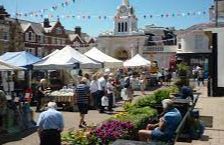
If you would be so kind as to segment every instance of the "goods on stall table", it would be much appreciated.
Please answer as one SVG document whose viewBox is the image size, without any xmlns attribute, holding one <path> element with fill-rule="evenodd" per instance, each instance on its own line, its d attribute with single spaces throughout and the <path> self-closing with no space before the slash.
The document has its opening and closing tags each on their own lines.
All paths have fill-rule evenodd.
<svg viewBox="0 0 224 145">
<path fill-rule="evenodd" d="M 53 100 L 58 103 L 65 103 L 66 106 L 64 107 L 73 107 L 75 105 L 76 101 L 76 98 L 75 100 L 73 89 L 62 89 L 60 90 L 51 92 L 49 95 L 49 96 L 51 99 L 52 100 Z"/>
</svg>

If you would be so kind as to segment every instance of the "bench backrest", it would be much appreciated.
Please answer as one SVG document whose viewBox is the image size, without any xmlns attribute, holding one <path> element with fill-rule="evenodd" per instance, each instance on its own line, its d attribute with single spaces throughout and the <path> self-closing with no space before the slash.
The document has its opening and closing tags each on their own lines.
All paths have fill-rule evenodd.
<svg viewBox="0 0 224 145">
<path fill-rule="evenodd" d="M 183 129 L 187 119 L 190 115 L 192 110 L 193 110 L 196 104 L 201 93 L 194 93 L 194 99 L 192 100 L 192 104 L 188 110 L 185 114 L 178 126 L 176 130 L 175 129 L 174 140 L 174 144 L 176 142 L 180 135 Z"/>
</svg>

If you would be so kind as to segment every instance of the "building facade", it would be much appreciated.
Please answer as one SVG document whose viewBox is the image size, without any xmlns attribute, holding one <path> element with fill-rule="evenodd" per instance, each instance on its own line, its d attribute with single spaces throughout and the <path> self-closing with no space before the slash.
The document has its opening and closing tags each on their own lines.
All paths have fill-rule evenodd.
<svg viewBox="0 0 224 145">
<path fill-rule="evenodd" d="M 146 38 L 143 31 L 139 31 L 137 26 L 138 24 L 138 20 L 135 14 L 134 9 L 131 5 L 130 5 L 128 0 L 122 0 L 122 4 L 121 5 L 117 7 L 116 13 L 114 17 L 114 31 L 110 32 L 101 33 L 98 38 L 98 48 L 105 53 L 109 55 L 117 58 L 121 60 L 125 60 L 132 57 L 136 54 L 138 53 L 142 54 L 142 49 L 144 46 Z"/>
<path fill-rule="evenodd" d="M 214 5 L 210 7 L 209 12 L 209 20 L 211 20 L 207 23 L 196 24 L 184 30 L 177 33 L 177 41 L 178 39 L 177 46 L 178 46 L 177 53 L 177 57 L 181 58 L 183 61 L 187 62 L 190 66 L 194 67 L 195 66 L 202 66 L 207 74 L 209 70 L 209 59 L 210 59 L 213 47 L 212 44 L 212 36 L 210 33 L 206 33 L 204 30 L 211 28 L 220 27 L 224 27 L 223 15 L 224 13 L 224 0 L 218 0 L 218 4 L 216 0 L 214 0 Z M 218 8 L 218 9 L 216 12 L 216 8 Z M 215 13 L 218 12 L 218 15 Z"/>
<path fill-rule="evenodd" d="M 126 60 L 132 57 L 138 53 L 147 59 L 151 61 L 157 61 L 159 67 L 170 67 L 169 61 L 175 60 L 176 48 L 176 37 L 173 33 L 174 29 L 165 28 L 161 27 L 157 27 L 153 25 L 147 26 L 143 29 L 138 29 L 138 18 L 136 17 L 134 8 L 130 5 L 128 0 L 122 0 L 121 5 L 117 7 L 116 13 L 114 17 L 114 31 L 110 32 L 101 33 L 98 38 L 98 48 L 105 53 L 121 60 Z"/>
<path fill-rule="evenodd" d="M 1 54 L 8 51 L 22 51 L 24 50 L 30 52 L 35 55 L 41 57 L 45 56 L 57 49 L 61 49 L 67 45 L 70 45 L 80 51 L 84 52 L 88 50 L 92 47 L 96 45 L 96 39 L 92 37 L 85 33 L 82 33 L 80 27 L 75 28 L 74 31 L 70 30 L 66 30 L 62 24 L 59 19 L 56 21 L 50 21 L 48 18 L 44 19 L 43 23 L 38 23 L 25 20 L 10 18 L 10 16 L 5 10 L 3 6 L 0 6 L 0 52 Z"/>
<path fill-rule="evenodd" d="M 9 40 L 10 38 L 9 39 L 10 31 L 10 21 L 8 19 L 9 15 L 10 16 L 5 10 L 3 6 L 0 6 L 0 53 L 2 53 L 6 51 L 8 49 L 9 45 Z"/>
</svg>

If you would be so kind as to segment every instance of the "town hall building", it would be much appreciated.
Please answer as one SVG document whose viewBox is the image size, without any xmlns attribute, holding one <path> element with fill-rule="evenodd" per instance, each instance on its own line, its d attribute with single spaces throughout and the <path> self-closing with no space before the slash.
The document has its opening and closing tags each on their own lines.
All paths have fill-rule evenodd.
<svg viewBox="0 0 224 145">
<path fill-rule="evenodd" d="M 122 4 L 117 7 L 116 13 L 114 17 L 114 31 L 101 33 L 97 39 L 98 45 L 98 49 L 109 55 L 121 60 L 125 60 L 129 59 L 135 55 L 139 54 L 149 60 L 158 62 L 159 67 L 166 67 L 166 68 L 170 67 L 170 61 L 175 59 L 177 45 L 176 47 L 176 36 L 173 32 L 175 28 L 170 28 L 158 27 L 154 25 L 149 25 L 142 29 L 138 29 L 138 19 L 135 13 L 134 7 L 130 5 L 129 0 L 122 0 Z M 168 40 L 170 41 L 163 41 Z"/>
</svg>

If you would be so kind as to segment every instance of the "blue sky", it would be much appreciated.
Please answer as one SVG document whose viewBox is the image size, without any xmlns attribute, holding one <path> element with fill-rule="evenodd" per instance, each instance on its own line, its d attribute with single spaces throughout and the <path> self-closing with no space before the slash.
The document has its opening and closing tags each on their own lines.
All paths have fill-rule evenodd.
<svg viewBox="0 0 224 145">
<path fill-rule="evenodd" d="M 213 4 L 213 0 L 129 0 L 130 4 L 134 7 L 136 14 L 139 19 L 138 24 L 140 29 L 146 25 L 155 24 L 155 25 L 169 27 L 173 26 L 177 29 L 186 28 L 194 24 L 205 22 L 208 22 L 208 14 L 204 15 L 203 14 L 199 15 L 192 16 L 170 17 L 166 18 L 156 17 L 151 18 L 147 17 L 145 20 L 143 16 L 147 14 L 153 15 L 170 14 L 185 13 L 197 11 L 206 11 L 207 13 L 209 7 Z M 117 6 L 120 5 L 122 0 L 76 0 L 75 3 L 71 3 L 67 6 L 57 8 L 57 10 L 51 10 L 47 11 L 43 14 L 45 18 L 49 14 L 55 15 L 51 21 L 55 21 L 58 14 L 60 16 L 60 20 L 66 29 L 72 29 L 76 26 L 82 26 L 82 31 L 94 36 L 98 36 L 99 33 L 113 29 L 113 19 L 111 18 L 103 19 L 99 20 L 98 16 L 114 16 L 116 11 Z M 12 16 L 17 12 L 20 13 L 26 13 L 36 11 L 43 9 L 49 9 L 53 6 L 60 4 L 67 0 L 0 0 L 0 5 L 1 3 Z M 42 22 L 44 18 L 32 16 L 28 16 L 26 17 L 22 17 L 20 18 L 38 22 Z M 77 16 L 74 18 L 66 18 L 67 15 L 72 15 Z M 91 16 L 91 19 L 82 18 L 83 14 L 85 16 Z M 65 18 L 62 17 L 65 16 Z"/>
</svg>

